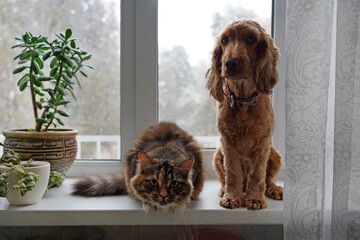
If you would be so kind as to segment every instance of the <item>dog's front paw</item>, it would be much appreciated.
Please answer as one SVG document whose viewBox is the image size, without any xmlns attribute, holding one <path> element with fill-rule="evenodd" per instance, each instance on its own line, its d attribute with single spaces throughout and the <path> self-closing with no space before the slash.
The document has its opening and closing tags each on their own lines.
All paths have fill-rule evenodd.
<svg viewBox="0 0 360 240">
<path fill-rule="evenodd" d="M 237 208 L 244 206 L 244 203 L 242 198 L 238 197 L 222 197 L 220 201 L 220 206 L 225 207 L 223 208 L 228 208 L 232 209 Z"/>
<path fill-rule="evenodd" d="M 221 187 L 219 191 L 218 195 L 221 199 L 223 197 L 225 192 L 224 191 L 223 187 Z"/>
<path fill-rule="evenodd" d="M 274 185 L 270 185 L 272 186 L 267 187 L 266 192 L 267 193 L 265 193 L 267 197 L 278 200 L 282 200 L 283 198 L 283 187 Z"/>
<path fill-rule="evenodd" d="M 249 197 L 245 198 L 245 205 L 247 209 L 252 210 L 257 210 L 267 208 L 267 204 L 265 199 L 263 198 L 262 198 Z"/>
</svg>

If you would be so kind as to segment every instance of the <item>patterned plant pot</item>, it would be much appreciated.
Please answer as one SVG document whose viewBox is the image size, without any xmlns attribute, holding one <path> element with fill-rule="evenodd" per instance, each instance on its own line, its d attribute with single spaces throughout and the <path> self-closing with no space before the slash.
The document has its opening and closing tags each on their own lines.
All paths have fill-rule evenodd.
<svg viewBox="0 0 360 240">
<path fill-rule="evenodd" d="M 23 129 L 17 130 L 7 130 L 3 131 L 3 135 L 5 136 L 4 151 L 8 151 L 12 150 L 19 154 L 22 160 L 32 159 L 38 161 L 48 161 L 51 165 L 51 171 L 57 171 L 64 174 L 70 169 L 75 159 L 77 151 L 77 144 L 76 137 L 79 131 L 68 129 L 54 129 L 47 132 L 29 132 Z"/>
</svg>

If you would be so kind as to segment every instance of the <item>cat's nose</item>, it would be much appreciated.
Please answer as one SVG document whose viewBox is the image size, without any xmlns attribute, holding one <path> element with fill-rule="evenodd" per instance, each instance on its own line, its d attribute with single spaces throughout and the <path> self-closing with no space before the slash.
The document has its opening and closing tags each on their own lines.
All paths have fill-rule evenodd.
<svg viewBox="0 0 360 240">
<path fill-rule="evenodd" d="M 164 187 L 162 187 L 160 193 L 159 194 L 164 200 L 166 198 L 168 194 L 166 188 Z"/>
</svg>

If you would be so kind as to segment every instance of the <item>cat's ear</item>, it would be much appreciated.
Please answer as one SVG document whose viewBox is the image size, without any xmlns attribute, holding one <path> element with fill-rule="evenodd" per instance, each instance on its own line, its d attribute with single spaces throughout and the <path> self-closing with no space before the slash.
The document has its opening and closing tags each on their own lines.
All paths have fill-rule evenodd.
<svg viewBox="0 0 360 240">
<path fill-rule="evenodd" d="M 143 169 L 151 166 L 153 163 L 152 159 L 145 154 L 146 153 L 139 152 L 138 154 L 138 158 L 140 165 L 141 169 Z"/>
<path fill-rule="evenodd" d="M 187 174 L 188 174 L 193 166 L 195 161 L 192 159 L 189 159 L 185 160 L 179 163 L 178 166 L 181 170 Z"/>
</svg>

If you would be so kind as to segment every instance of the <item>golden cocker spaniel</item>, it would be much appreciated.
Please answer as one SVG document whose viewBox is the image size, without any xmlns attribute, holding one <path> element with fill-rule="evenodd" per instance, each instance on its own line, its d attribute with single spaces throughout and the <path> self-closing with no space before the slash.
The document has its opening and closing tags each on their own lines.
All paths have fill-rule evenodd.
<svg viewBox="0 0 360 240">
<path fill-rule="evenodd" d="M 279 200 L 283 198 L 283 188 L 275 184 L 276 178 L 281 166 L 281 156 L 270 143 L 275 123 L 275 117 L 270 94 L 278 81 L 278 73 L 276 68 L 279 55 L 278 49 L 274 45 L 273 40 L 257 22 L 248 20 L 234 22 L 227 26 L 219 36 L 212 57 L 212 64 L 206 75 L 207 81 L 206 86 L 209 90 L 211 95 L 219 102 L 218 108 L 217 127 L 221 135 L 221 146 L 216 152 L 214 158 L 214 167 L 222 186 L 219 193 L 221 198 L 220 205 L 226 208 L 246 207 L 250 209 L 262 209 L 267 207 L 265 196 Z"/>
</svg>

